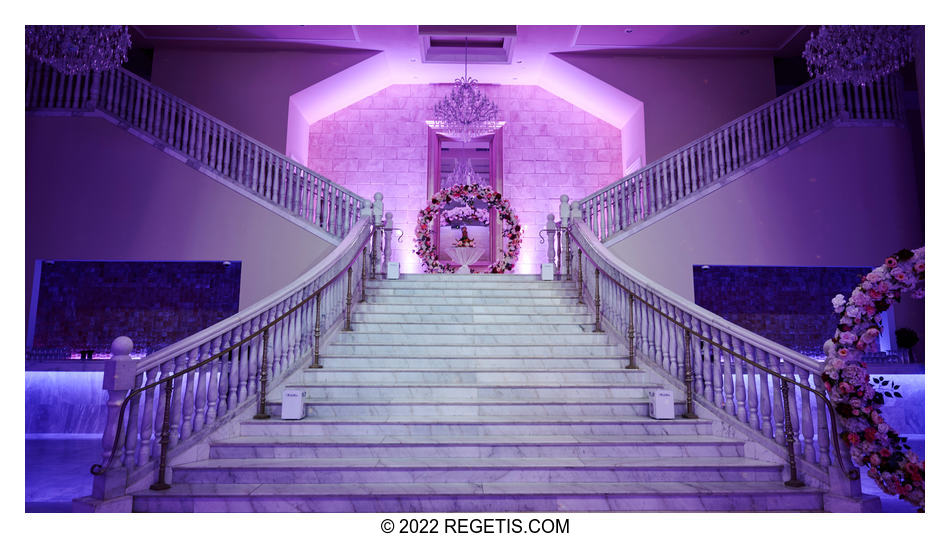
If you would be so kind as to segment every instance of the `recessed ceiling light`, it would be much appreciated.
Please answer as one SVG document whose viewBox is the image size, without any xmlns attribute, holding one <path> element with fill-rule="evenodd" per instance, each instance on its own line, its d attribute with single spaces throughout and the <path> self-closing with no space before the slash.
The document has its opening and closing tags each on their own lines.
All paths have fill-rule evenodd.
<svg viewBox="0 0 950 538">
<path fill-rule="evenodd" d="M 517 60 L 516 63 L 518 64 L 522 64 L 523 62 L 523 60 Z"/>
<path fill-rule="evenodd" d="M 740 30 L 739 34 L 742 35 L 748 35 L 750 32 L 751 31 L 747 28 L 745 29 Z"/>
<path fill-rule="evenodd" d="M 625 34 L 626 33 L 629 34 L 633 33 L 633 29 L 631 28 L 628 28 L 624 29 Z"/>
<path fill-rule="evenodd" d="M 415 58 L 410 58 L 410 62 L 414 62 L 413 63 L 417 61 L 417 59 Z"/>
</svg>

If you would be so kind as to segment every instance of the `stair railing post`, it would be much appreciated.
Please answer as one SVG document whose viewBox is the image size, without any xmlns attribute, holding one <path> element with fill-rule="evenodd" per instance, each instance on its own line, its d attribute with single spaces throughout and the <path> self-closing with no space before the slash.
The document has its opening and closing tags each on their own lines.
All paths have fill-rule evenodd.
<svg viewBox="0 0 950 538">
<path fill-rule="evenodd" d="M 789 401 L 789 391 L 787 379 L 781 378 L 781 391 L 783 400 L 784 414 L 784 427 L 785 441 L 790 470 L 790 479 L 784 483 L 787 487 L 798 488 L 806 486 L 803 482 L 797 478 L 797 464 L 794 449 L 794 435 L 791 423 Z"/>
<path fill-rule="evenodd" d="M 385 219 L 383 225 L 383 264 L 382 271 L 386 272 L 387 263 L 391 261 L 392 251 L 392 236 L 394 228 L 393 223 L 393 215 L 390 211 L 385 214 Z"/>
<path fill-rule="evenodd" d="M 601 307 L 600 288 L 600 268 L 595 266 L 595 296 L 594 300 L 595 306 L 595 327 L 594 332 L 601 333 L 599 332 L 604 332 L 601 325 L 601 312 L 600 305 Z"/>
<path fill-rule="evenodd" d="M 269 338 L 269 328 L 265 328 L 262 337 L 262 352 L 259 391 L 259 398 L 258 413 L 252 417 L 256 420 L 262 420 L 270 418 L 270 415 L 266 412 L 265 401 L 268 377 L 267 368 L 267 361 Z"/>
<path fill-rule="evenodd" d="M 132 339 L 121 335 L 113 341 L 111 347 L 112 357 L 104 363 L 103 389 L 108 393 L 106 426 L 102 437 L 103 461 L 107 462 L 104 467 L 97 465 L 93 465 L 93 497 L 100 499 L 110 499 L 124 495 L 128 478 L 128 468 L 120 462 L 123 440 L 119 413 L 121 405 L 126 396 L 134 386 L 136 364 L 130 357 L 133 347 Z M 111 459 L 115 447 L 116 459 Z"/>
<path fill-rule="evenodd" d="M 382 193 L 378 192 L 374 194 L 374 200 L 372 204 L 372 217 L 373 219 L 372 232 L 373 230 L 372 243 L 370 279 L 375 281 L 377 277 L 378 259 L 378 255 L 380 246 L 380 241 L 379 234 L 382 223 L 383 215 Z"/>
<path fill-rule="evenodd" d="M 320 326 L 321 322 L 321 304 L 322 290 L 319 289 L 315 297 L 315 323 L 314 328 L 313 361 L 310 368 L 323 368 L 319 361 L 320 340 L 321 332 Z"/>
<path fill-rule="evenodd" d="M 361 291 L 360 298 L 359 302 L 366 302 L 366 275 L 367 271 L 366 262 L 366 254 L 367 250 L 366 250 L 365 245 L 361 250 L 360 255 L 362 259 L 361 262 Z"/>
<path fill-rule="evenodd" d="M 91 75 L 89 95 L 84 107 L 89 110 L 97 109 L 100 92 L 101 78 L 101 73 L 95 70 Z"/>
<path fill-rule="evenodd" d="M 582 251 L 579 247 L 577 250 L 577 260 L 578 266 L 577 271 L 578 293 L 578 303 L 583 305 L 583 270 L 582 265 L 583 261 L 582 256 Z"/>
<path fill-rule="evenodd" d="M 351 322 L 352 287 L 352 265 L 347 270 L 347 288 L 345 308 L 346 308 L 345 317 L 345 325 L 343 330 L 348 332 L 352 331 Z"/>
<path fill-rule="evenodd" d="M 847 108 L 844 94 L 843 83 L 834 83 L 835 93 L 835 100 L 838 113 L 841 120 L 847 120 L 851 117 Z"/>
<path fill-rule="evenodd" d="M 694 377 L 692 364 L 691 331 L 688 327 L 684 327 L 684 378 L 686 397 L 686 410 L 682 418 L 693 419 L 699 418 L 694 409 L 694 400 L 693 389 Z"/>
<path fill-rule="evenodd" d="M 556 227 L 553 214 L 547 214 L 547 220 L 544 231 L 545 232 L 548 244 L 547 251 L 547 262 L 552 264 L 555 263 L 555 241 Z"/>
<path fill-rule="evenodd" d="M 636 344 L 635 339 L 636 335 L 634 313 L 634 302 L 635 298 L 632 292 L 628 292 L 628 313 L 629 319 L 627 335 L 628 341 L 628 347 L 629 361 L 625 369 L 637 369 L 635 357 L 636 351 Z"/>
<path fill-rule="evenodd" d="M 164 401 L 163 420 L 160 442 L 160 456 L 158 472 L 158 476 L 156 482 L 150 485 L 149 488 L 156 491 L 166 490 L 171 487 L 165 479 L 167 464 L 167 454 L 170 437 L 170 416 L 172 393 L 173 378 L 169 377 L 165 382 L 164 392 L 165 391 Z"/>
</svg>

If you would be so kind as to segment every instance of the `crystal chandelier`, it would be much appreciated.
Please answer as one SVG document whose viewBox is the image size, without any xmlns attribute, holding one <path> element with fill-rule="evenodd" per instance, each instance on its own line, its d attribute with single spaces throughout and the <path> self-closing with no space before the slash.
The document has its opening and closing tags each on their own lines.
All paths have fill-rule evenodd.
<svg viewBox="0 0 950 538">
<path fill-rule="evenodd" d="M 813 77 L 821 77 L 837 83 L 849 82 L 863 86 L 897 70 L 914 57 L 912 28 L 908 26 L 821 26 L 817 36 L 812 34 L 804 49 L 803 56 L 807 63 L 809 74 Z"/>
<path fill-rule="evenodd" d="M 461 185 L 478 184 L 480 181 L 480 176 L 475 172 L 470 160 L 469 158 L 463 166 L 461 162 L 457 162 L 454 171 L 446 178 L 446 182 L 449 186 L 456 185 Z"/>
<path fill-rule="evenodd" d="M 104 71 L 117 68 L 127 60 L 127 52 L 132 43 L 127 26 L 34 26 L 26 25 L 26 52 L 41 62 L 47 63 L 60 72 L 69 75 L 81 74 L 93 71 Z"/>
<path fill-rule="evenodd" d="M 463 77 L 455 80 L 455 86 L 450 94 L 435 106 L 436 129 L 445 132 L 454 138 L 468 143 L 472 138 L 495 131 L 498 112 L 497 106 L 481 92 L 477 88 L 477 80 L 467 77 L 467 39 L 466 37 L 465 58 L 465 73 Z"/>
</svg>

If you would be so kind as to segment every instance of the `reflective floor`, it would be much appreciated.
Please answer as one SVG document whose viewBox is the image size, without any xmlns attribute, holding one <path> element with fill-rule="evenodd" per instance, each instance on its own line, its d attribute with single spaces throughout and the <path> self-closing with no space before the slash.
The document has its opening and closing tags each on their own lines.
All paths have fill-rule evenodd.
<svg viewBox="0 0 950 538">
<path fill-rule="evenodd" d="M 97 436 L 43 437 L 34 436 L 25 441 L 26 513 L 72 512 L 72 499 L 87 496 L 91 493 L 92 477 L 89 471 L 92 464 L 100 462 L 101 452 L 101 438 Z M 881 496 L 883 512 L 893 513 L 906 512 L 916 512 L 916 507 L 894 497 L 883 495 L 873 482 L 863 472 L 862 479 L 862 488 L 865 493 Z M 910 445 L 920 457 L 924 459 L 924 436 L 909 436 Z"/>
</svg>

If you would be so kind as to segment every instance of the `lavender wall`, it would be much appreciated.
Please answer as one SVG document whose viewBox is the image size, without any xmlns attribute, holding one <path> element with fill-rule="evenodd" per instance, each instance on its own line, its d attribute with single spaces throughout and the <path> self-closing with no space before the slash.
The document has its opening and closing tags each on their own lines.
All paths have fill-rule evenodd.
<svg viewBox="0 0 950 538">
<path fill-rule="evenodd" d="M 843 127 L 831 129 L 722 188 L 610 247 L 618 256 L 651 279 L 693 301 L 692 265 L 827 266 L 878 266 L 889 255 L 903 248 L 915 248 L 923 244 L 909 138 L 903 127 Z M 923 336 L 923 302 L 907 301 L 895 310 L 897 327 L 909 326 Z"/>
<path fill-rule="evenodd" d="M 26 309 L 29 316 L 34 264 L 36 259 L 107 260 L 242 260 L 240 307 L 248 306 L 284 286 L 331 251 L 332 245 L 105 121 L 97 118 L 59 118 L 26 116 Z"/>
<path fill-rule="evenodd" d="M 647 162 L 651 162 L 697 138 L 740 116 L 775 97 L 774 68 L 771 56 L 705 56 L 699 57 L 665 56 L 661 57 L 604 53 L 565 53 L 557 56 L 644 102 L 644 113 Z"/>
<path fill-rule="evenodd" d="M 283 50 L 235 50 L 156 47 L 154 55 L 151 82 L 189 102 L 282 153 L 286 143 L 289 96 L 310 86 L 373 55 L 376 51 L 348 50 L 321 50 L 317 51 Z"/>
<path fill-rule="evenodd" d="M 499 106 L 500 120 L 507 122 L 503 129 L 504 193 L 526 229 L 516 272 L 539 273 L 538 264 L 546 260 L 546 245 L 539 244 L 538 235 L 549 213 L 557 213 L 560 194 L 568 194 L 572 199 L 582 197 L 619 178 L 622 172 L 619 130 L 536 86 L 485 85 L 481 88 Z M 377 191 L 383 192 L 386 211 L 394 214 L 395 225 L 410 234 L 401 242 L 393 246 L 404 270 L 410 272 L 419 270 L 418 257 L 411 253 L 418 212 L 426 206 L 427 156 L 427 120 L 433 120 L 433 107 L 451 88 L 447 85 L 393 85 L 312 125 L 308 166 L 367 198 Z"/>
</svg>

